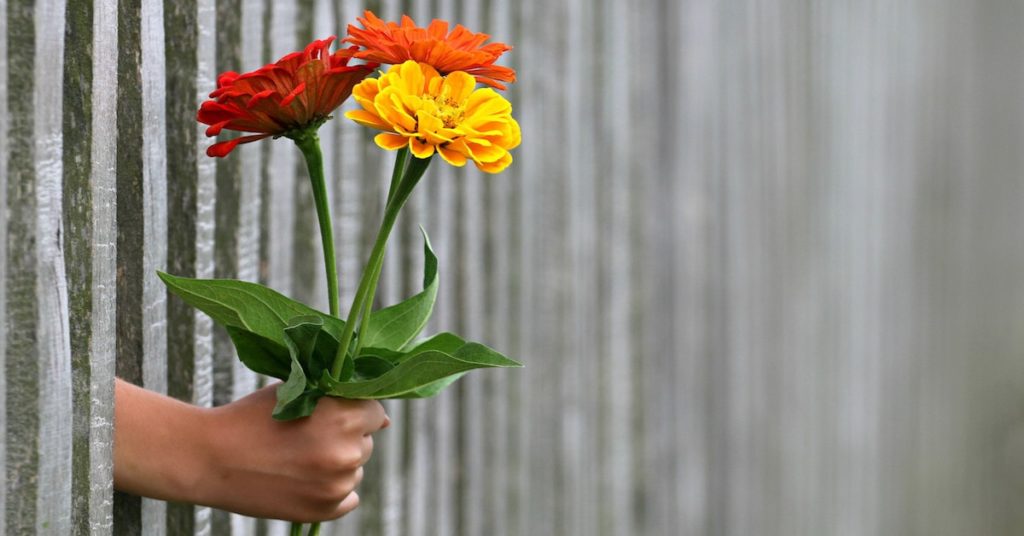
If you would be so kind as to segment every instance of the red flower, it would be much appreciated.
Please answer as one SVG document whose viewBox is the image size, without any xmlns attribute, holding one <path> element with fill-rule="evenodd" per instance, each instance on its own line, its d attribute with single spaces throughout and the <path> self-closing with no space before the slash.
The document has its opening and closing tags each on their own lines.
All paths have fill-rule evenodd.
<svg viewBox="0 0 1024 536">
<path fill-rule="evenodd" d="M 216 136 L 224 129 L 255 133 L 215 144 L 207 149 L 207 156 L 224 157 L 238 145 L 273 136 L 287 136 L 321 125 L 350 95 L 353 87 L 374 70 L 379 64 L 348 65 L 357 47 L 339 50 L 332 54 L 327 51 L 335 36 L 327 39 L 314 41 L 302 51 L 288 54 L 274 63 L 244 74 L 228 71 L 218 77 L 217 88 L 202 105 L 197 115 L 198 121 L 209 126 L 206 136 Z"/>
<path fill-rule="evenodd" d="M 459 24 L 448 34 L 448 22 L 434 19 L 427 28 L 419 28 L 410 17 L 403 15 L 400 25 L 393 22 L 384 22 L 367 9 L 364 18 L 358 19 L 364 28 L 360 29 L 352 25 L 348 26 L 348 36 L 343 41 L 366 48 L 355 53 L 359 59 L 388 64 L 401 64 L 407 60 L 413 60 L 433 66 L 441 75 L 461 70 L 476 77 L 476 81 L 498 89 L 507 89 L 499 82 L 515 82 L 515 71 L 507 67 L 493 65 L 496 60 L 511 47 L 503 43 L 482 44 L 491 37 L 482 33 L 474 33 Z"/>
</svg>

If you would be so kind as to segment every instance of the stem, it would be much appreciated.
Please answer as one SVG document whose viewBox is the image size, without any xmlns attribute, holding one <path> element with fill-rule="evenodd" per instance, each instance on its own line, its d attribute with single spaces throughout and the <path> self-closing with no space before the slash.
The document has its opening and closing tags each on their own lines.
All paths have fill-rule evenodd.
<svg viewBox="0 0 1024 536">
<path fill-rule="evenodd" d="M 296 522 L 292 522 L 290 528 L 290 536 L 302 536 L 302 532 L 303 524 Z"/>
<path fill-rule="evenodd" d="M 308 536 L 319 536 L 320 532 L 320 522 L 316 522 L 312 524 L 311 525 L 308 534 Z"/>
<path fill-rule="evenodd" d="M 383 266 L 383 255 L 381 260 L 374 266 L 368 288 L 369 293 L 365 300 L 365 306 L 360 320 L 358 336 L 352 356 L 358 356 L 370 323 L 372 309 L 375 293 Z M 404 147 L 397 153 L 390 184 L 385 209 L 389 209 L 396 194 L 404 176 L 409 149 Z"/>
<path fill-rule="evenodd" d="M 349 346 L 352 340 L 356 320 L 366 305 L 368 295 L 371 305 L 380 270 L 387 241 L 400 211 L 429 165 L 431 158 L 412 158 L 400 182 L 392 181 L 392 194 L 386 207 L 384 217 L 369 258 L 365 266 L 356 295 L 350 308 L 336 357 L 331 370 L 332 377 L 338 378 Z M 369 318 L 368 313 L 363 319 L 364 324 Z M 365 329 L 361 329 L 361 333 L 365 333 Z M 357 346 L 362 343 L 357 340 Z"/>
<path fill-rule="evenodd" d="M 339 297 L 338 280 L 333 238 L 333 231 L 324 175 L 322 154 L 317 134 L 313 131 L 294 138 L 296 144 L 304 155 L 308 168 L 319 224 L 326 272 L 329 310 L 331 315 L 337 317 L 339 313 Z"/>
</svg>

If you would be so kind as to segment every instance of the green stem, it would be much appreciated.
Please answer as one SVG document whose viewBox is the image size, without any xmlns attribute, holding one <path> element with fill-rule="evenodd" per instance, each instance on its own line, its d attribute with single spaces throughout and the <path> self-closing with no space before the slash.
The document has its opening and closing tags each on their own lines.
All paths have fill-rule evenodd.
<svg viewBox="0 0 1024 536">
<path fill-rule="evenodd" d="M 308 536 L 319 536 L 320 532 L 320 522 L 316 522 L 312 524 L 311 525 L 308 534 Z"/>
<path fill-rule="evenodd" d="M 370 323 L 372 309 L 375 293 L 383 266 L 383 259 L 374 267 L 368 288 L 369 295 L 364 299 L 365 303 L 359 325 L 359 332 L 353 352 L 353 356 L 358 356 Z M 390 207 L 404 176 L 409 151 L 407 147 L 399 150 L 396 157 L 386 203 L 386 210 Z"/>
<path fill-rule="evenodd" d="M 303 524 L 296 522 L 292 522 L 290 526 L 290 536 L 302 536 L 302 532 Z"/>
<path fill-rule="evenodd" d="M 329 310 L 331 315 L 337 317 L 339 313 L 339 297 L 338 280 L 333 238 L 333 231 L 324 175 L 322 154 L 317 134 L 313 130 L 293 139 L 304 155 L 308 169 L 319 223 L 327 282 Z"/>
<path fill-rule="evenodd" d="M 366 306 L 368 297 L 371 304 L 381 266 L 386 244 L 398 215 L 416 185 L 428 167 L 431 159 L 412 158 L 401 180 L 396 184 L 392 181 L 393 195 L 389 195 L 390 199 L 385 209 L 384 217 L 369 258 L 364 268 L 356 295 L 351 306 L 331 372 L 333 377 L 338 378 L 349 346 L 352 341 L 356 320 Z M 369 318 L 368 314 L 363 318 L 364 324 Z M 361 333 L 365 333 L 365 329 L 361 329 Z M 361 341 L 357 341 L 357 345 L 361 345 Z"/>
</svg>

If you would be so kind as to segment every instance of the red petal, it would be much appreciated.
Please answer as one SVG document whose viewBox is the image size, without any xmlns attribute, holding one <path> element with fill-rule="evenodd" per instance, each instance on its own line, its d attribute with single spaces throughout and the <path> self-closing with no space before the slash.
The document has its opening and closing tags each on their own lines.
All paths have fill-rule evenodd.
<svg viewBox="0 0 1024 536">
<path fill-rule="evenodd" d="M 252 142 L 269 137 L 269 134 L 258 135 L 244 136 L 227 141 L 214 144 L 207 149 L 206 154 L 211 157 L 225 157 L 239 144 Z"/>
</svg>

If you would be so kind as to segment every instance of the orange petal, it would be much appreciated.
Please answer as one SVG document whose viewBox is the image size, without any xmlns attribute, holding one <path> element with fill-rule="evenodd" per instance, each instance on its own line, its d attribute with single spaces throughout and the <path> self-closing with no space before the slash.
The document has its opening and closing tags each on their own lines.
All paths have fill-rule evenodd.
<svg viewBox="0 0 1024 536">
<path fill-rule="evenodd" d="M 434 154 L 434 145 L 430 144 L 415 137 L 410 137 L 408 142 L 410 150 L 415 157 L 422 159 L 426 159 Z"/>
<path fill-rule="evenodd" d="M 388 150 L 397 150 L 406 146 L 408 142 L 406 137 L 391 133 L 382 133 L 375 136 L 374 140 L 377 145 L 383 149 Z"/>
<path fill-rule="evenodd" d="M 353 110 L 344 113 L 345 117 L 365 126 L 382 130 L 392 130 L 391 125 L 384 121 L 377 115 L 365 110 Z"/>
<path fill-rule="evenodd" d="M 458 167 L 462 167 L 467 163 L 467 158 L 465 155 L 446 146 L 438 145 L 437 147 L 437 151 L 445 161 L 454 166 Z"/>
</svg>

